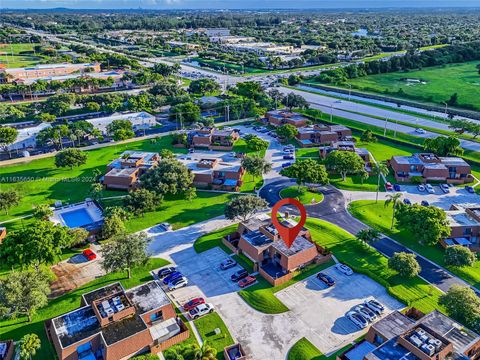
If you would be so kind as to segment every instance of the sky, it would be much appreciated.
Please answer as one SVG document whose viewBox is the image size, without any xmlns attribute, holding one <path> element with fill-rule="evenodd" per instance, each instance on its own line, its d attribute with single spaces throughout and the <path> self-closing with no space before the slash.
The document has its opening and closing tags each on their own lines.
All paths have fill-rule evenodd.
<svg viewBox="0 0 480 360">
<path fill-rule="evenodd" d="M 293 8 L 300 9 L 323 8 L 357 8 L 416 7 L 480 7 L 480 0 L 294 0 L 296 1 L 288 0 L 0 0 L 0 8 L 54 8 L 58 7 L 80 9 L 118 9 L 133 8 L 160 9 L 165 10 L 172 9 L 261 9 L 278 8 L 289 9 Z"/>
</svg>

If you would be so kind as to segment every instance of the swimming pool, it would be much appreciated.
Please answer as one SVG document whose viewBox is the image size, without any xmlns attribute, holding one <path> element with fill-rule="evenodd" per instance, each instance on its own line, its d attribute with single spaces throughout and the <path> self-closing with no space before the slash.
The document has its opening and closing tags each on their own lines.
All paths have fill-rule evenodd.
<svg viewBox="0 0 480 360">
<path fill-rule="evenodd" d="M 85 208 L 80 208 L 66 212 L 61 213 L 60 215 L 64 221 L 65 225 L 71 228 L 75 228 L 87 225 L 93 223 L 94 221 L 93 219 Z"/>
</svg>

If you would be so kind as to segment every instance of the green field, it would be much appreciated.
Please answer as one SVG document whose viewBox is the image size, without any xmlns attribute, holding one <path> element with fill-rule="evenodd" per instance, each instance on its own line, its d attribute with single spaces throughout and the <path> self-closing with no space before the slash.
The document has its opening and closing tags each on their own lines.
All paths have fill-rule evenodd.
<svg viewBox="0 0 480 360">
<path fill-rule="evenodd" d="M 16 319 L 8 319 L 0 321 L 0 338 L 5 339 L 12 339 L 16 341 L 20 340 L 25 334 L 34 333 L 38 335 L 41 341 L 41 347 L 33 359 L 52 359 L 56 358 L 55 352 L 50 342 L 47 338 L 44 326 L 44 321 L 76 309 L 80 307 L 81 295 L 107 285 L 119 281 L 126 290 L 152 279 L 150 271 L 159 268 L 168 264 L 166 260 L 158 258 L 151 258 L 148 263 L 138 268 L 132 269 L 132 276 L 130 279 L 126 278 L 126 272 L 113 273 L 100 277 L 93 281 L 69 293 L 50 301 L 47 307 L 38 310 L 37 314 L 33 316 L 32 322 L 28 323 L 25 317 L 21 317 Z"/>
<path fill-rule="evenodd" d="M 425 68 L 417 71 L 401 72 L 397 72 L 368 76 L 349 80 L 348 82 L 355 89 L 369 92 L 373 92 L 402 97 L 440 104 L 448 100 L 453 93 L 458 93 L 458 107 L 465 107 L 480 110 L 480 76 L 476 67 L 479 61 Z M 417 83 L 409 83 L 403 80 L 404 78 L 421 80 L 427 84 Z M 400 88 L 404 94 L 399 94 Z"/>
<path fill-rule="evenodd" d="M 44 57 L 34 55 L 33 51 L 33 47 L 40 44 L 20 43 L 16 44 L 0 44 L 0 63 L 6 64 L 8 68 L 22 67 L 31 66 L 39 63 Z M 28 54 L 19 54 L 22 52 L 32 52 Z"/>
<path fill-rule="evenodd" d="M 444 250 L 440 245 L 434 246 L 427 246 L 421 245 L 415 240 L 415 236 L 405 230 L 396 228 L 390 230 L 393 207 L 384 207 L 384 200 L 377 203 L 373 201 L 363 200 L 352 202 L 349 207 L 349 211 L 357 218 L 366 224 L 376 229 L 398 241 L 414 251 L 447 269 L 472 285 L 480 289 L 480 258 L 473 266 L 460 268 L 445 265 L 444 258 Z"/>
<path fill-rule="evenodd" d="M 322 201 L 324 197 L 322 193 L 313 192 L 308 190 L 307 188 L 303 186 L 299 188 L 298 186 L 292 186 L 281 190 L 280 195 L 283 198 L 295 198 L 299 200 L 303 204 L 308 205 L 314 203 L 318 203 Z"/>
</svg>

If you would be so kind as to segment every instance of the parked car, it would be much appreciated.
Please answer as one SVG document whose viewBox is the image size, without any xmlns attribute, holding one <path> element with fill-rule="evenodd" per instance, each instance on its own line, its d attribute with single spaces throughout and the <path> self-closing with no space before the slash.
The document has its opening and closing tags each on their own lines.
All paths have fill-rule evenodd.
<svg viewBox="0 0 480 360">
<path fill-rule="evenodd" d="M 244 288 L 256 282 L 256 277 L 251 275 L 248 275 L 248 276 L 238 281 L 238 283 L 239 287 Z"/>
<path fill-rule="evenodd" d="M 450 192 L 448 184 L 440 184 L 440 188 L 444 193 L 448 193 Z"/>
<path fill-rule="evenodd" d="M 162 223 L 157 226 L 165 231 L 169 231 L 173 230 L 172 225 L 166 222 Z"/>
<path fill-rule="evenodd" d="M 391 191 L 393 190 L 393 186 L 390 182 L 386 182 L 388 183 L 385 183 L 385 188 L 387 191 Z"/>
<path fill-rule="evenodd" d="M 473 194 L 474 192 L 475 194 L 475 191 L 473 187 L 471 186 L 465 186 L 465 190 L 468 192 Z"/>
<path fill-rule="evenodd" d="M 292 165 L 292 163 L 290 162 L 286 162 L 288 163 L 283 163 L 282 166 L 282 168 L 286 168 Z"/>
<path fill-rule="evenodd" d="M 189 148 L 188 152 L 190 153 L 194 153 L 195 151 L 195 149 L 193 148 Z"/>
<path fill-rule="evenodd" d="M 243 269 L 236 271 L 235 273 L 230 276 L 232 277 L 230 277 L 232 281 L 236 282 L 248 276 L 249 275 L 247 270 Z"/>
<path fill-rule="evenodd" d="M 183 276 L 183 274 L 182 273 L 178 271 L 174 271 L 174 272 L 170 274 L 163 279 L 163 283 L 166 285 L 170 282 L 175 279 Z"/>
<path fill-rule="evenodd" d="M 183 276 L 174 280 L 168 284 L 169 291 L 173 291 L 173 290 L 187 286 L 188 282 L 187 278 Z"/>
<path fill-rule="evenodd" d="M 204 303 L 197 306 L 193 309 L 189 311 L 189 315 L 194 319 L 196 319 L 202 316 L 213 312 L 214 310 L 214 308 L 212 304 L 208 303 Z"/>
<path fill-rule="evenodd" d="M 335 284 L 335 282 L 333 278 L 328 275 L 324 273 L 321 272 L 317 274 L 317 278 L 324 283 L 329 287 L 334 286 Z"/>
<path fill-rule="evenodd" d="M 237 262 L 230 258 L 226 259 L 220 263 L 220 267 L 222 270 L 226 270 L 236 266 L 237 264 Z"/>
<path fill-rule="evenodd" d="M 87 260 L 87 261 L 91 261 L 95 260 L 97 256 L 96 255 L 93 251 L 89 249 L 84 249 L 82 253 L 83 255 Z"/>
<path fill-rule="evenodd" d="M 401 191 L 401 188 L 399 184 L 394 184 L 393 186 L 395 191 Z"/>
<path fill-rule="evenodd" d="M 362 304 L 355 307 L 355 311 L 356 311 L 364 317 L 370 322 L 372 322 L 376 320 L 377 318 L 377 316 L 375 312 L 374 312 L 366 306 Z"/>
<path fill-rule="evenodd" d="M 420 134 L 424 134 L 427 132 L 422 128 L 417 128 L 416 127 L 415 132 Z"/>
<path fill-rule="evenodd" d="M 171 274 L 176 271 L 176 268 L 174 267 L 165 267 L 167 268 L 163 268 L 158 271 L 158 276 L 159 278 L 163 278 Z"/>
<path fill-rule="evenodd" d="M 425 191 L 425 186 L 423 184 L 419 184 L 417 187 L 417 189 L 421 192 Z"/>
<path fill-rule="evenodd" d="M 412 204 L 410 200 L 408 198 L 404 198 L 403 201 L 403 203 L 407 205 L 411 205 Z"/>
<path fill-rule="evenodd" d="M 366 318 L 357 312 L 355 311 L 351 311 L 346 314 L 346 317 L 351 321 L 358 327 L 361 329 L 363 329 L 367 327 L 368 326 L 368 322 Z"/>
<path fill-rule="evenodd" d="M 335 268 L 342 273 L 348 276 L 352 275 L 353 274 L 353 270 L 345 264 L 339 263 L 335 265 Z"/>
<path fill-rule="evenodd" d="M 200 305 L 205 303 L 205 299 L 200 297 L 192 299 L 183 305 L 183 309 L 186 311 L 189 311 Z"/>
<path fill-rule="evenodd" d="M 429 202 L 425 200 L 422 200 L 421 203 L 422 206 L 429 206 Z"/>
<path fill-rule="evenodd" d="M 426 184 L 425 187 L 428 193 L 432 194 L 436 192 L 435 191 L 432 185 L 430 184 Z"/>
<path fill-rule="evenodd" d="M 285 160 L 294 160 L 294 156 L 292 155 L 284 155 L 283 158 Z"/>
<path fill-rule="evenodd" d="M 291 154 L 295 151 L 291 148 L 287 148 L 286 146 L 283 150 L 283 153 L 286 154 Z"/>
<path fill-rule="evenodd" d="M 374 299 L 369 299 L 371 300 L 366 300 L 364 301 L 364 305 L 366 306 L 378 315 L 382 314 L 385 310 L 384 306 L 376 300 Z"/>
</svg>

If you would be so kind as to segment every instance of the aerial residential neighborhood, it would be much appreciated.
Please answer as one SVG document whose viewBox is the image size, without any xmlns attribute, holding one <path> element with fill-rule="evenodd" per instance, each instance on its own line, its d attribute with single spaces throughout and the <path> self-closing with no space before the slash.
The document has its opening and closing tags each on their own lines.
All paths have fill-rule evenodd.
<svg viewBox="0 0 480 360">
<path fill-rule="evenodd" d="M 480 3 L 473 1 L 340 1 L 330 4 L 320 1 L 199 1 L 87 0 L 82 2 L 50 0 L 37 2 L 4 0 L 0 5 L 0 360 L 471 360 L 480 360 Z"/>
</svg>

